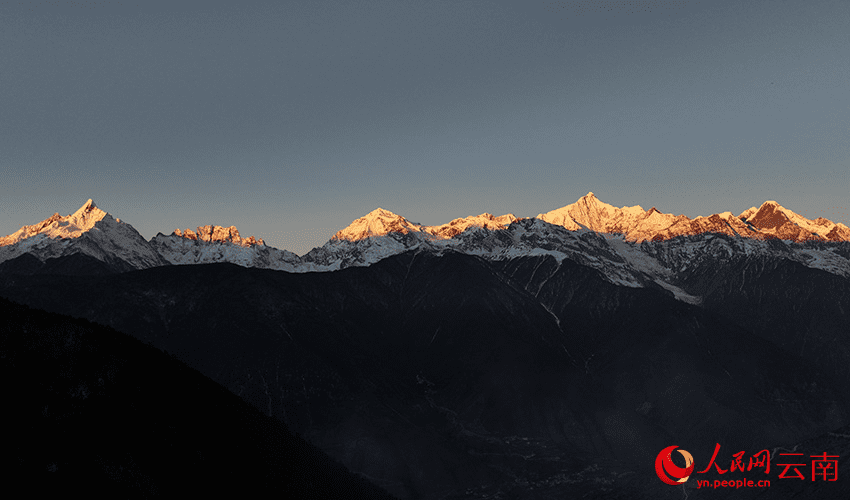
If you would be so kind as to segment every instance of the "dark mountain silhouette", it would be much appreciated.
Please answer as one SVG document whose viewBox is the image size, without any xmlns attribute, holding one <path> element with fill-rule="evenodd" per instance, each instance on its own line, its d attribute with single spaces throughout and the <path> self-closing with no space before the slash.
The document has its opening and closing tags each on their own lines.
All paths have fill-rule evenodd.
<svg viewBox="0 0 850 500">
<path fill-rule="evenodd" d="M 389 494 L 349 471 L 300 437 L 293 436 L 279 420 L 273 419 L 168 354 L 108 327 L 30 308 L 0 298 L 0 368 L 8 390 L 4 396 L 6 438 L 3 445 L 4 473 L 8 486 L 31 497 L 41 497 L 78 492 L 97 498 L 249 497 L 315 498 L 393 498 Z M 87 297 L 97 296 L 89 289 Z"/>
<path fill-rule="evenodd" d="M 28 253 L 24 253 L 18 257 L 0 263 L 0 272 L 28 275 L 40 274 L 45 275 L 65 275 L 86 276 L 110 274 L 127 271 L 133 268 L 114 263 L 111 264 L 81 253 L 72 254 L 65 256 L 49 258 L 43 261 Z"/>
<path fill-rule="evenodd" d="M 839 360 L 847 339 L 835 339 L 832 363 L 808 355 L 789 340 L 801 335 L 798 323 L 775 321 L 769 336 L 757 318 L 788 317 L 782 308 L 789 307 L 805 319 L 824 312 L 838 316 L 818 326 L 838 329 L 846 312 L 813 300 L 794 305 L 767 299 L 769 289 L 790 278 L 782 269 L 797 270 L 788 294 L 800 294 L 829 282 L 830 295 L 846 293 L 847 281 L 788 264 L 753 267 L 743 283 L 734 282 L 735 267 L 705 289 L 710 301 L 703 307 L 677 301 L 667 290 L 615 286 L 598 271 L 572 261 L 537 255 L 496 262 L 458 253 L 407 252 L 364 267 L 333 272 L 297 274 L 225 264 L 161 267 L 118 274 L 91 276 L 1 274 L 0 294 L 31 306 L 80 317 L 112 327 L 169 352 L 262 411 L 285 423 L 342 463 L 402 498 L 628 498 L 682 498 L 682 488 L 666 486 L 655 477 L 653 462 L 659 450 L 676 443 L 706 461 L 718 442 L 726 450 L 755 450 L 817 438 L 850 423 L 847 392 Z M 735 299 L 723 299 L 724 279 L 745 291 Z"/>
</svg>

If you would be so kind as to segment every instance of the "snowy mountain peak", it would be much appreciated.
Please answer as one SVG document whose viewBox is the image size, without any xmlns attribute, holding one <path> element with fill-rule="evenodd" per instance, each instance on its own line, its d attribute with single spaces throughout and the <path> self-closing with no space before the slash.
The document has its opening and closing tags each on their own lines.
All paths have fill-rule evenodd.
<svg viewBox="0 0 850 500">
<path fill-rule="evenodd" d="M 587 228 L 597 232 L 623 234 L 629 241 L 641 241 L 654 237 L 653 233 L 670 226 L 678 219 L 671 214 L 663 214 L 654 207 L 648 211 L 644 211 L 640 205 L 618 208 L 603 202 L 591 192 L 572 204 L 537 216 L 537 218 L 553 224 L 560 225 L 571 230 L 577 230 L 581 228 Z"/>
<path fill-rule="evenodd" d="M 349 226 L 335 234 L 331 240 L 339 240 L 356 241 L 371 237 L 387 235 L 389 233 L 394 233 L 407 234 L 413 232 L 419 233 L 422 232 L 422 226 L 411 222 L 400 216 L 390 211 L 381 208 L 377 208 L 365 216 L 353 221 Z"/>
<path fill-rule="evenodd" d="M 110 214 L 98 208 L 90 198 L 74 213 L 69 216 L 69 222 L 78 227 L 82 231 L 91 230 L 98 221 L 102 220 Z"/>
<path fill-rule="evenodd" d="M 402 217 L 388 210 L 379 207 L 374 210 L 368 213 L 364 218 L 387 218 L 385 217 L 394 218 L 400 218 Z"/>
<path fill-rule="evenodd" d="M 58 212 L 37 224 L 24 226 L 14 233 L 0 239 L 0 246 L 8 246 L 39 235 L 51 239 L 78 238 L 84 233 L 94 228 L 96 223 L 106 218 L 113 219 L 109 214 L 98 208 L 90 198 L 85 204 L 72 214 L 62 217 Z"/>
<path fill-rule="evenodd" d="M 782 239 L 796 241 L 822 240 L 839 241 L 850 241 L 850 228 L 841 223 L 837 224 L 822 217 L 812 220 L 806 218 L 782 206 L 774 201 L 770 200 L 765 202 L 757 209 L 751 208 L 740 215 L 743 219 L 762 232 Z"/>
<path fill-rule="evenodd" d="M 111 263 L 114 267 L 124 269 L 133 268 L 138 269 L 160 265 L 165 263 L 142 236 L 130 225 L 114 218 L 89 199 L 76 212 L 63 217 L 56 213 L 52 216 L 34 225 L 24 226 L 19 230 L 12 234 L 0 239 L 0 262 L 28 253 L 42 260 L 79 253 L 90 256 L 102 261 Z"/>
<path fill-rule="evenodd" d="M 774 229 L 789 222 L 790 219 L 786 213 L 786 210 L 774 201 L 765 201 L 755 213 L 748 218 L 748 222 L 760 229 Z"/>
<path fill-rule="evenodd" d="M 513 214 L 506 214 L 498 217 L 488 213 L 484 213 L 477 216 L 470 216 L 463 218 L 454 219 L 449 223 L 437 226 L 429 226 L 423 227 L 424 231 L 441 239 L 446 239 L 451 238 L 471 228 L 478 228 L 492 230 L 499 230 L 504 229 L 512 223 L 518 220 Z"/>
</svg>

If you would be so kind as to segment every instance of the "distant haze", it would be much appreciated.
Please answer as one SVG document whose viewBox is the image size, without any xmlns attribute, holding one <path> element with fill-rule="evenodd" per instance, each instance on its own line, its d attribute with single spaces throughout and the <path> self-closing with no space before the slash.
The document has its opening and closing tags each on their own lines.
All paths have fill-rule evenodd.
<svg viewBox="0 0 850 500">
<path fill-rule="evenodd" d="M 850 91 L 850 2 L 840 0 L 566 1 L 504 0 L 220 1 L 0 1 L 0 237 L 56 213 L 71 214 L 91 197 L 103 209 L 133 225 L 144 237 L 209 224 L 237 227 L 243 236 L 256 235 L 270 245 L 303 254 L 372 209 L 382 207 L 421 224 L 434 225 L 485 212 L 529 217 L 573 203 L 589 191 L 616 207 L 637 205 L 692 217 L 727 211 L 737 214 L 770 199 L 811 220 L 820 216 L 850 225 Z"/>
</svg>

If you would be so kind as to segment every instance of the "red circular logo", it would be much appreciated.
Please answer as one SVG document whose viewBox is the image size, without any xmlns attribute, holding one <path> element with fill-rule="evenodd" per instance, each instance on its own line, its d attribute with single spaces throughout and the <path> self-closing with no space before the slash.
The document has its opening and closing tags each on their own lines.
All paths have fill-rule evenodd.
<svg viewBox="0 0 850 500">
<path fill-rule="evenodd" d="M 688 452 L 684 450 L 677 450 L 685 459 L 685 468 L 678 467 L 672 461 L 671 453 L 678 447 L 674 445 L 663 449 L 658 455 L 655 462 L 655 468 L 658 476 L 665 484 L 676 485 L 686 482 L 693 471 L 694 467 L 692 455 Z"/>
</svg>

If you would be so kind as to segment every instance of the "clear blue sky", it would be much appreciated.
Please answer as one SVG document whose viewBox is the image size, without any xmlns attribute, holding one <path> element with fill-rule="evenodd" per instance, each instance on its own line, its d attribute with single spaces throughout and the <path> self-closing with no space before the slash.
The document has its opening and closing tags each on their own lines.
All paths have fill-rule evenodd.
<svg viewBox="0 0 850 500">
<path fill-rule="evenodd" d="M 811 218 L 821 216 L 850 225 L 850 3 L 845 0 L 561 1 L 513 0 L 178 1 L 0 0 L 0 235 L 54 214 L 73 212 L 89 198 L 147 236 L 205 224 L 233 225 L 278 247 L 304 253 L 373 208 L 382 207 L 426 225 L 484 212 L 530 216 L 569 204 L 590 191 L 613 206 L 640 205 L 691 217 L 729 210 L 736 213 L 770 199 Z"/>
</svg>

